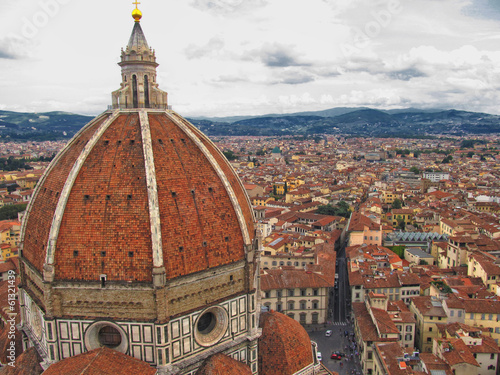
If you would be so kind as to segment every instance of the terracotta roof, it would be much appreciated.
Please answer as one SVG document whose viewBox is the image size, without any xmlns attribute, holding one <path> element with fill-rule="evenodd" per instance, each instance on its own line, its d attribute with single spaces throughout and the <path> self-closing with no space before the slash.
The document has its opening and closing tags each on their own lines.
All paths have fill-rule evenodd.
<svg viewBox="0 0 500 375">
<path fill-rule="evenodd" d="M 260 326 L 262 329 L 262 335 L 259 339 L 258 347 L 259 375 L 293 374 L 313 363 L 313 358 L 311 342 L 309 336 L 300 323 L 278 312 L 271 311 L 261 315 L 260 320 Z"/>
<path fill-rule="evenodd" d="M 401 322 L 402 323 L 416 323 L 416 320 L 413 314 L 406 305 L 402 299 L 397 301 L 389 301 L 387 310 L 390 315 L 393 322 L 397 323 Z"/>
<path fill-rule="evenodd" d="M 46 375 L 117 375 L 121 374 L 126 375 L 130 374 L 155 375 L 158 371 L 145 362 L 139 360 L 106 347 L 102 347 L 82 354 L 65 359 L 50 366 L 43 374 Z"/>
<path fill-rule="evenodd" d="M 261 274 L 261 290 L 266 291 L 276 289 L 307 288 L 333 287 L 332 278 L 330 277 L 328 281 L 323 275 L 313 272 L 309 272 L 302 269 L 270 269 L 265 271 L 267 273 Z"/>
<path fill-rule="evenodd" d="M 9 365 L 1 369 L 0 370 L 0 375 L 39 375 L 43 373 L 43 369 L 40 364 L 42 360 L 35 347 L 30 347 L 16 358 L 15 365 L 14 367 Z"/>
<path fill-rule="evenodd" d="M 448 375 L 453 375 L 453 374 L 448 364 L 446 363 L 441 359 L 435 355 L 431 353 L 427 353 L 423 352 L 421 353 L 420 354 L 420 359 L 425 365 L 429 372 L 432 370 L 439 371 L 443 371 Z"/>
<path fill-rule="evenodd" d="M 429 296 L 416 296 L 411 298 L 411 301 L 414 305 L 420 312 L 423 316 L 430 316 L 445 317 L 447 316 L 440 302 L 435 301 Z"/>
<path fill-rule="evenodd" d="M 472 353 L 485 353 L 492 354 L 490 353 L 500 354 L 500 349 L 498 345 L 493 338 L 490 337 L 485 335 L 481 335 L 481 345 L 468 345 L 469 348 Z"/>
<path fill-rule="evenodd" d="M 498 259 L 493 256 L 478 251 L 471 253 L 470 257 L 476 260 L 487 275 L 487 276 L 500 275 L 500 267 L 499 265 L 493 263 Z"/>
<path fill-rule="evenodd" d="M 395 334 L 399 333 L 398 329 L 394 323 L 391 319 L 390 315 L 384 310 L 371 307 L 372 313 L 379 331 L 382 334 Z"/>
<path fill-rule="evenodd" d="M 17 264 L 15 263 L 10 259 L 3 263 L 0 263 L 0 274 L 8 271 L 11 270 L 16 272 L 16 274 L 18 273 Z"/>
<path fill-rule="evenodd" d="M 370 314 L 368 311 L 364 302 L 354 302 L 352 306 L 355 318 L 357 322 L 357 327 L 359 328 L 361 335 L 361 341 L 384 342 L 388 342 L 397 341 L 397 338 L 383 338 L 379 337 L 377 332 L 377 328 L 374 323 Z"/>
<path fill-rule="evenodd" d="M 407 366 L 405 361 L 401 366 L 400 362 L 402 362 L 397 358 L 401 358 L 405 355 L 399 343 L 391 342 L 389 343 L 376 343 L 375 346 L 378 357 L 381 359 L 383 367 L 382 372 L 392 375 L 403 375 L 410 374 L 414 375 L 415 373 L 410 366 Z"/>
<path fill-rule="evenodd" d="M 467 346 L 461 339 L 441 339 L 443 347 L 448 347 L 449 351 L 443 351 L 442 355 L 444 360 L 451 366 L 463 363 L 469 364 L 477 367 L 481 367 L 480 366 Z"/>
<path fill-rule="evenodd" d="M 498 314 L 500 311 L 500 301 L 485 299 L 481 299 L 475 298 L 473 299 L 464 300 L 463 302 L 466 313 L 477 313 L 494 314 Z"/>
<path fill-rule="evenodd" d="M 233 359 L 221 353 L 218 353 L 206 359 L 198 370 L 195 375 L 225 375 L 229 374 L 234 375 L 251 375 L 252 372 L 249 366 L 239 361 Z"/>
<path fill-rule="evenodd" d="M 365 226 L 373 230 L 380 230 L 381 226 L 378 224 L 374 222 L 369 218 L 366 216 L 356 212 L 353 212 L 351 215 L 350 224 L 348 230 L 351 231 L 363 231 L 365 227 Z"/>
</svg>

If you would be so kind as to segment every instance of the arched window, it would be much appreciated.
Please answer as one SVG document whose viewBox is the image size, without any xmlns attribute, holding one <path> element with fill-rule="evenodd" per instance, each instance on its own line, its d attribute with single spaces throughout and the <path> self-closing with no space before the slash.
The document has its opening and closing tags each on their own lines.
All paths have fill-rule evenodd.
<svg viewBox="0 0 500 375">
<path fill-rule="evenodd" d="M 136 75 L 133 75 L 132 80 L 133 100 L 133 108 L 138 108 L 138 98 L 137 83 L 137 79 Z"/>
<path fill-rule="evenodd" d="M 148 77 L 146 74 L 144 77 L 144 83 L 145 103 L 145 107 L 148 108 L 150 107 L 149 100 L 149 90 Z"/>
</svg>

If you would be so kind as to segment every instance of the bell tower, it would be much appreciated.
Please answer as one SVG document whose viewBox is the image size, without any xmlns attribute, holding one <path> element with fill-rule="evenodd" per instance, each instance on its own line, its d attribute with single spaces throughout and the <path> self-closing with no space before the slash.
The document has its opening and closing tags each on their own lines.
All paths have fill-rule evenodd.
<svg viewBox="0 0 500 375">
<path fill-rule="evenodd" d="M 136 7 L 132 13 L 135 23 L 126 49 L 121 51 L 121 62 L 117 64 L 122 68 L 122 78 L 121 87 L 112 93 L 112 104 L 114 109 L 143 108 L 167 109 L 167 92 L 160 90 L 157 83 L 157 74 L 156 69 L 159 65 L 156 61 L 155 51 L 149 47 L 147 41 L 140 25 L 140 21 L 142 17 L 142 13 L 137 7 L 140 3 L 135 0 Z"/>
</svg>

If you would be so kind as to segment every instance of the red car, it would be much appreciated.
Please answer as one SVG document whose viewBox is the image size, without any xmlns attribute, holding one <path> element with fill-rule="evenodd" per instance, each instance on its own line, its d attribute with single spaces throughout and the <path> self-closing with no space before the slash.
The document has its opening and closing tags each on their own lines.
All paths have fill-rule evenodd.
<svg viewBox="0 0 500 375">
<path fill-rule="evenodd" d="M 335 352 L 331 354 L 331 359 L 340 360 L 342 359 L 342 357 L 341 353 Z"/>
</svg>

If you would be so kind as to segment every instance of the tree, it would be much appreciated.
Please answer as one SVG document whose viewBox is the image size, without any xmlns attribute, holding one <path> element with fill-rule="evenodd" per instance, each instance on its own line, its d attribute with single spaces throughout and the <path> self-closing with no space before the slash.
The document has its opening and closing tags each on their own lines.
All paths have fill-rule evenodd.
<svg viewBox="0 0 500 375">
<path fill-rule="evenodd" d="M 18 215 L 18 212 L 23 212 L 26 208 L 27 204 L 18 204 L 16 205 L 7 205 L 0 208 L 0 220 L 9 220 L 16 219 Z"/>
<path fill-rule="evenodd" d="M 414 166 L 410 168 L 410 172 L 413 172 L 415 174 L 420 174 L 420 170 L 416 167 Z"/>
<path fill-rule="evenodd" d="M 475 140 L 463 140 L 461 143 L 461 148 L 470 148 L 474 147 L 474 144 L 478 142 Z"/>
<path fill-rule="evenodd" d="M 405 225 L 406 225 L 404 220 L 402 219 L 397 219 L 398 224 L 397 227 L 399 229 L 403 230 L 405 229 Z"/>
<path fill-rule="evenodd" d="M 319 214 L 323 215 L 327 215 L 336 216 L 336 212 L 335 207 L 330 204 L 325 205 L 319 206 L 317 210 L 315 211 Z"/>
<path fill-rule="evenodd" d="M 467 157 L 470 158 L 472 158 L 474 156 L 474 152 L 470 151 L 467 153 Z"/>
<path fill-rule="evenodd" d="M 446 156 L 442 161 L 442 164 L 446 164 L 450 163 L 453 159 L 451 155 Z"/>
<path fill-rule="evenodd" d="M 286 181 L 285 180 L 284 189 L 284 194 L 287 194 L 288 190 L 288 186 Z"/>
<path fill-rule="evenodd" d="M 11 193 L 17 190 L 18 187 L 19 189 L 19 185 L 16 183 L 12 183 L 7 185 L 7 190 L 10 194 Z"/>
<path fill-rule="evenodd" d="M 223 151 L 224 156 L 230 161 L 238 159 L 238 157 L 232 152 L 234 151 L 229 150 L 227 151 Z"/>
<path fill-rule="evenodd" d="M 344 201 L 339 201 L 334 207 L 330 204 L 319 206 L 317 210 L 316 211 L 318 214 L 335 216 L 339 216 L 347 218 L 349 217 L 351 213 L 349 204 L 348 203 Z"/>
<path fill-rule="evenodd" d="M 396 198 L 393 202 L 392 204 L 392 208 L 395 209 L 401 209 L 402 207 L 402 203 L 400 199 Z"/>
</svg>

